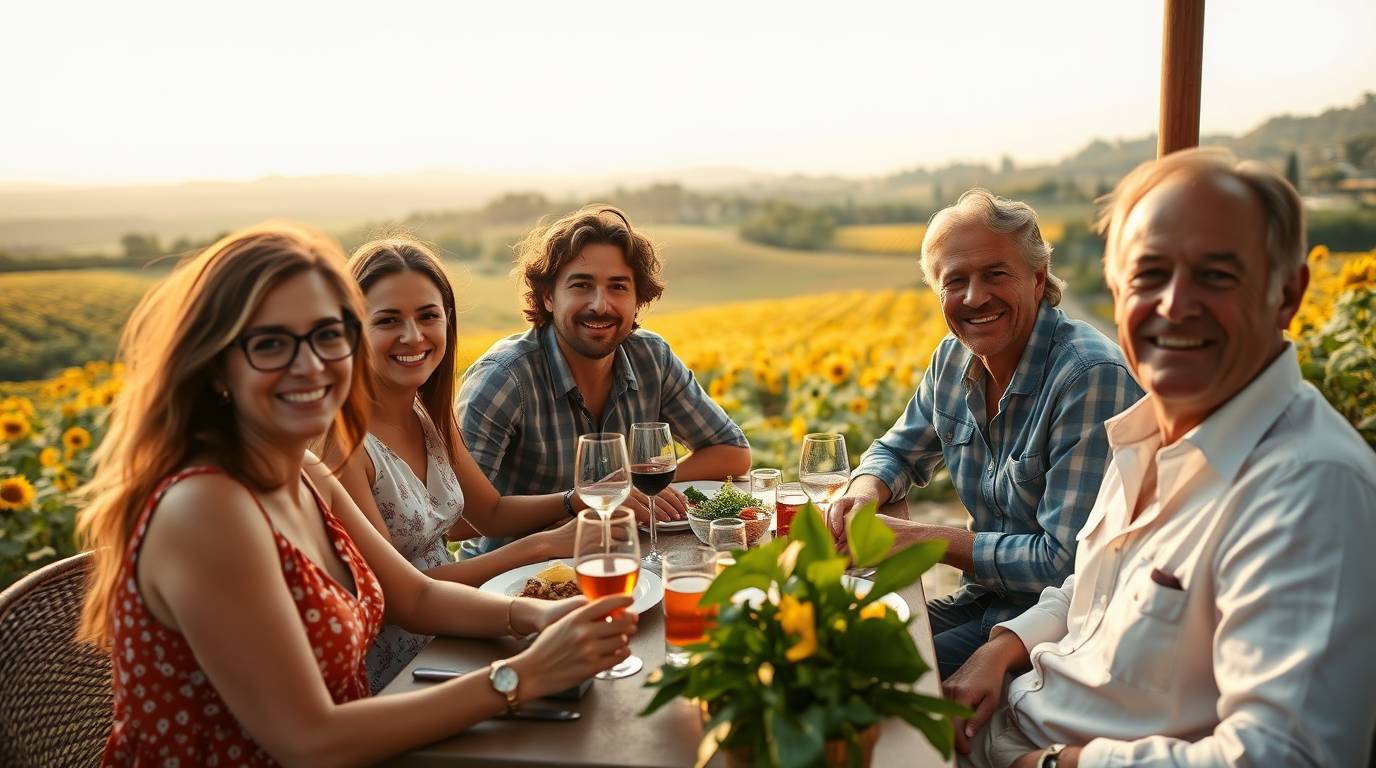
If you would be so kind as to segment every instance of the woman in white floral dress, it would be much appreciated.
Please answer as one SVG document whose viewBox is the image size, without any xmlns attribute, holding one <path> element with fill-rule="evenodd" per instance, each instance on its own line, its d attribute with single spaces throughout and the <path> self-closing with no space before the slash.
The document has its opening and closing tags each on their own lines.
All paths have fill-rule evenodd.
<svg viewBox="0 0 1376 768">
<path fill-rule="evenodd" d="M 339 478 L 361 508 L 406 559 L 433 578 L 477 585 L 514 567 L 572 554 L 574 526 L 568 522 L 563 494 L 501 498 L 474 461 L 460 438 L 454 414 L 456 325 L 454 293 L 439 261 L 423 244 L 408 238 L 392 238 L 364 244 L 349 261 L 350 272 L 363 290 L 369 306 L 363 324 L 372 348 L 374 400 L 364 448 L 347 457 Z M 412 660 L 430 639 L 387 623 L 367 655 L 367 672 L 373 692 L 380 690 Z M 494 510 L 504 525 L 498 536 L 540 531 L 490 553 L 459 562 L 451 554 L 446 542 L 481 535 L 462 518 L 466 503 L 470 509 Z M 332 466 L 345 458 L 326 450 Z M 559 527 L 544 531 L 554 521 Z"/>
</svg>

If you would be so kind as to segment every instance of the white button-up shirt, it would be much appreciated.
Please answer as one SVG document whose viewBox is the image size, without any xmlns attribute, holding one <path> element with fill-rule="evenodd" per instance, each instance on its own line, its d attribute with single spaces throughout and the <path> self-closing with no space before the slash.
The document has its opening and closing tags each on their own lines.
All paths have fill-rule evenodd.
<svg viewBox="0 0 1376 768">
<path fill-rule="evenodd" d="M 1163 448 L 1149 396 L 1107 424 L 1113 457 L 1094 507 L 1078 539 L 1076 572 L 1060 586 L 1046 589 L 1035 607 L 1000 626 L 1016 633 L 1030 651 L 1032 670 L 1011 682 L 1007 702 L 1012 720 L 1035 744 L 1082 744 L 1081 766 L 1365 766 L 1376 723 L 1376 455 L 1313 387 L 1301 380 L 1293 347 L 1285 350 L 1251 384 L 1174 444 Z M 1130 518 L 1154 452 L 1158 492 L 1135 521 Z"/>
</svg>

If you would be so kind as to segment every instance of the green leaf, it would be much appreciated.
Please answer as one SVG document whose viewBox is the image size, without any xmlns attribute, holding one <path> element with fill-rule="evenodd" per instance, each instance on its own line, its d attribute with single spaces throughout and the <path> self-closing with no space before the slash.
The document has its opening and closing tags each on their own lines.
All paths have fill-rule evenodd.
<svg viewBox="0 0 1376 768">
<path fill-rule="evenodd" d="M 825 738 L 820 728 L 808 727 L 816 723 L 805 720 L 794 720 L 791 715 L 776 709 L 766 710 L 764 721 L 770 756 L 777 768 L 802 768 L 813 765 L 821 758 L 824 747 Z"/>
<path fill-rule="evenodd" d="M 779 556 L 789 544 L 787 540 L 777 539 L 760 547 L 736 554 L 736 564 L 727 568 L 713 580 L 712 584 L 700 599 L 700 603 L 721 605 L 729 602 L 732 596 L 744 588 L 755 588 L 765 590 L 775 581 L 782 581 L 779 572 Z"/>
<path fill-rule="evenodd" d="M 806 572 L 806 580 L 820 588 L 825 588 L 830 586 L 839 585 L 848 563 L 847 559 L 843 557 L 837 557 L 826 560 L 816 561 L 809 565 Z"/>
<path fill-rule="evenodd" d="M 874 586 L 859 603 L 863 606 L 871 603 L 885 595 L 906 587 L 917 581 L 923 573 L 939 562 L 947 549 L 948 543 L 944 540 L 932 540 L 915 544 L 892 555 L 879 564 L 875 574 Z"/>
<path fill-rule="evenodd" d="M 835 558 L 837 554 L 832 537 L 819 510 L 810 502 L 796 514 L 791 526 L 789 541 L 801 541 L 805 545 L 797 558 L 797 567 L 806 572 L 806 568 L 813 562 Z"/>
<path fill-rule="evenodd" d="M 858 567 L 867 567 L 877 564 L 889 553 L 896 539 L 895 535 L 890 528 L 877 518 L 877 504 L 871 503 L 865 505 L 847 521 L 847 541 L 854 563 Z"/>
<path fill-rule="evenodd" d="M 905 625 L 895 620 L 864 620 L 851 626 L 844 637 L 848 650 L 848 670 L 852 675 L 876 679 L 882 682 L 896 682 L 911 683 L 917 681 L 927 669 Z"/>
</svg>

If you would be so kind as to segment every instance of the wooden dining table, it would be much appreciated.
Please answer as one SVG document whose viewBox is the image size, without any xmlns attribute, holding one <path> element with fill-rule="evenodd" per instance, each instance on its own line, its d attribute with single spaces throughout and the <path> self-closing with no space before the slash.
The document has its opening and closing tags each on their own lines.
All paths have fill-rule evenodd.
<svg viewBox="0 0 1376 768">
<path fill-rule="evenodd" d="M 396 757 L 383 764 L 391 766 L 465 766 L 503 768 L 549 766 L 692 768 L 704 730 L 697 707 L 685 699 L 674 701 L 646 717 L 639 716 L 655 691 L 644 686 L 648 675 L 663 664 L 665 651 L 662 603 L 641 613 L 638 627 L 630 649 L 644 661 L 644 671 L 620 680 L 596 680 L 579 701 L 535 701 L 534 705 L 576 710 L 581 718 L 567 722 L 497 719 L 485 721 L 450 737 Z M 522 648 L 516 640 L 436 637 L 379 695 L 402 693 L 435 684 L 412 680 L 412 670 L 422 667 L 475 670 L 516 653 Z M 872 765 L 911 768 L 954 765 L 933 749 L 920 732 L 897 718 L 883 722 Z M 912 611 L 909 629 L 924 659 L 933 669 L 917 683 L 918 692 L 940 696 L 932 640 L 921 581 L 899 592 Z M 701 545 L 695 535 L 686 531 L 659 534 L 659 550 L 663 552 Z M 718 754 L 708 765 L 725 766 L 724 756 Z"/>
</svg>

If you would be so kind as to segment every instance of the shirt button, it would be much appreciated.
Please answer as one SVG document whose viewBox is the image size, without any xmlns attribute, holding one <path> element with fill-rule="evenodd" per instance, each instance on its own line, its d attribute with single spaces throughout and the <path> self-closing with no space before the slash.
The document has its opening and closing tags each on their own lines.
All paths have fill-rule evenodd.
<svg viewBox="0 0 1376 768">
<path fill-rule="evenodd" d="M 1106 605 L 1107 601 L 1107 596 L 1101 593 L 1098 597 L 1098 605 L 1102 606 Z"/>
<path fill-rule="evenodd" d="M 945 437 L 948 441 L 953 439 L 953 432 L 949 431 L 945 433 Z"/>
<path fill-rule="evenodd" d="M 987 468 L 987 473 L 991 476 L 994 472 L 995 466 L 993 462 L 990 462 Z"/>
</svg>

